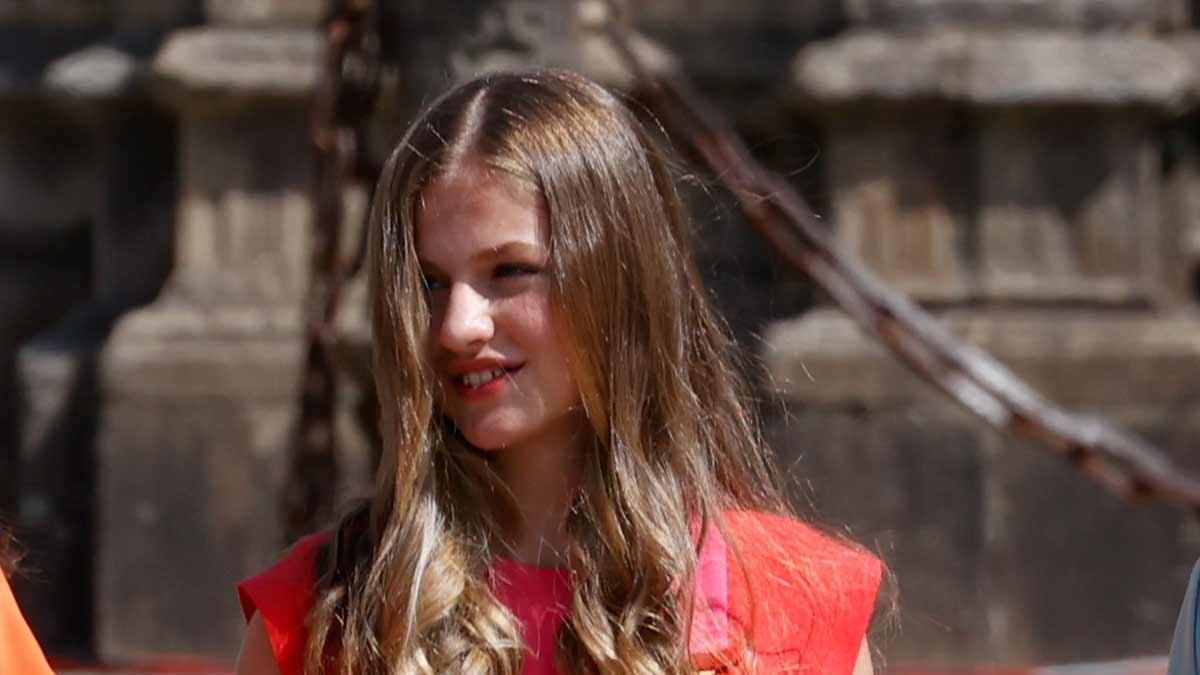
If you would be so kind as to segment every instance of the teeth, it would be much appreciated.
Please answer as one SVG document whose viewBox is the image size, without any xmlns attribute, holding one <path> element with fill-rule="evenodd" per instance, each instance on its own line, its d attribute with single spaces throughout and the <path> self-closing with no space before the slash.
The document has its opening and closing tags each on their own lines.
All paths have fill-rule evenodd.
<svg viewBox="0 0 1200 675">
<path fill-rule="evenodd" d="M 495 368 L 490 370 L 471 373 L 458 377 L 460 380 L 472 388 L 479 387 L 489 382 L 498 377 L 501 377 L 505 372 L 503 368 Z"/>
</svg>

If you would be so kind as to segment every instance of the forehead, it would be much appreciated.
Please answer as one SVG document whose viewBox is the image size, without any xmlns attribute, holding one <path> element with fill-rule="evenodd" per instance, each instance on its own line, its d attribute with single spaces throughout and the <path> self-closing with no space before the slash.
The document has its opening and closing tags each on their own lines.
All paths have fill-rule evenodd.
<svg viewBox="0 0 1200 675">
<path fill-rule="evenodd" d="M 444 260 L 474 256 L 499 249 L 506 244 L 519 243 L 543 247 L 549 244 L 549 217 L 542 198 L 535 190 L 505 173 L 471 161 L 462 164 L 451 171 L 436 178 L 418 194 L 415 235 L 419 257 L 434 263 Z"/>
</svg>

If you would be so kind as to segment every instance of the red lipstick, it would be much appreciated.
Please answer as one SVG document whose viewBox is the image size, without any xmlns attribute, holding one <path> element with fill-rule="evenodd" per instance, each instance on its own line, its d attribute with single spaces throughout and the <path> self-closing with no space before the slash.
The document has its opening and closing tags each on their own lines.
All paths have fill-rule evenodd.
<svg viewBox="0 0 1200 675">
<path fill-rule="evenodd" d="M 470 401 L 482 400 L 497 394 L 510 384 L 511 375 L 521 368 L 522 364 L 492 359 L 481 358 L 453 363 L 445 370 L 455 391 L 462 399 Z"/>
</svg>

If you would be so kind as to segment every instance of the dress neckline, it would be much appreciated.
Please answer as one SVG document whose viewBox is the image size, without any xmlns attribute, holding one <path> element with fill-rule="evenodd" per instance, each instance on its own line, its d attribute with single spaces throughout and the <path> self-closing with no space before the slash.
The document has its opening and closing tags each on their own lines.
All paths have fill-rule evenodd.
<svg viewBox="0 0 1200 675">
<path fill-rule="evenodd" d="M 570 571 L 570 567 L 560 566 L 549 566 L 523 562 L 504 556 L 493 556 L 493 567 L 500 568 L 506 568 L 540 574 L 565 574 Z"/>
</svg>

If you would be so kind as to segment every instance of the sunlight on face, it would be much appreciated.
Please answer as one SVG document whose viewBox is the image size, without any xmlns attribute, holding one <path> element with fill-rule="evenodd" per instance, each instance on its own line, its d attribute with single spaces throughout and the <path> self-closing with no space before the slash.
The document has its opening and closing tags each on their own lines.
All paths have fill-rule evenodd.
<svg viewBox="0 0 1200 675">
<path fill-rule="evenodd" d="M 443 409 L 471 444 L 483 450 L 514 449 L 526 444 L 566 443 L 582 415 L 578 388 L 567 365 L 567 356 L 554 319 L 550 295 L 552 279 L 548 270 L 549 218 L 537 194 L 508 177 L 472 161 L 465 161 L 454 171 L 438 178 L 422 191 L 416 229 L 417 251 L 430 293 L 431 323 L 428 350 L 441 387 Z"/>
</svg>

